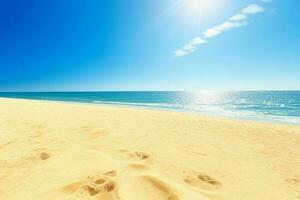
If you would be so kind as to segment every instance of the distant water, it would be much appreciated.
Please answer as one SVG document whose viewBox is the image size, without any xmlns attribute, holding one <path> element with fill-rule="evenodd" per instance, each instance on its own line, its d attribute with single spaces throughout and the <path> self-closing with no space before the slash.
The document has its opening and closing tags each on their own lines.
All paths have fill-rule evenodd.
<svg viewBox="0 0 300 200">
<path fill-rule="evenodd" d="M 26 99 L 47 100 L 100 104 L 107 104 L 122 105 L 158 109 L 173 110 L 177 111 L 198 113 L 203 115 L 227 117 L 231 118 L 248 119 L 262 121 L 269 121 L 296 124 L 300 125 L 300 91 L 255 91 L 233 92 L 214 92 L 202 91 L 200 92 L 43 92 L 11 93 L 0 93 L 0 97 L 19 98 Z"/>
</svg>

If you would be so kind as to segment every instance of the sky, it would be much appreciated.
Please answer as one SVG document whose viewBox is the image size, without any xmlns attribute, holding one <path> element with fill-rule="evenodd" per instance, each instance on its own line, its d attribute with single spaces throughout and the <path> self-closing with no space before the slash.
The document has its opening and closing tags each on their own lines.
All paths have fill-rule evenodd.
<svg viewBox="0 0 300 200">
<path fill-rule="evenodd" d="M 149 90 L 300 90 L 300 1 L 290 0 L 138 0 L 43 0 L 12 0 L 0 2 L 0 91 L 100 91 Z"/>
</svg>

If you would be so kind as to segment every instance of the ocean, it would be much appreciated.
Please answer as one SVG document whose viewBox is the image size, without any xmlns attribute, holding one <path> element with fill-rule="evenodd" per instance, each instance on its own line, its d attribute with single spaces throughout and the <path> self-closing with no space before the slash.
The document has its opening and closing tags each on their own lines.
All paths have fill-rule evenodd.
<svg viewBox="0 0 300 200">
<path fill-rule="evenodd" d="M 300 125 L 300 91 L 234 91 L 230 92 L 200 91 L 186 92 L 164 91 L 155 91 L 143 92 L 133 91 L 131 92 L 1 92 L 0 97 L 27 99 L 44 100 L 98 104 L 109 104 L 125 106 L 140 107 L 151 109 L 169 110 L 183 112 L 197 113 L 208 116 L 218 116 L 239 119 L 246 119 L 260 121 L 267 121 L 292 124 Z"/>
</svg>

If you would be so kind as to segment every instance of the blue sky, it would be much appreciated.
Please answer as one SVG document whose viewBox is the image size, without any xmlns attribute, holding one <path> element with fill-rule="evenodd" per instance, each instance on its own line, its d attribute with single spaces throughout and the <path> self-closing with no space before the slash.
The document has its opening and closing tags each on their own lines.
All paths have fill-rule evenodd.
<svg viewBox="0 0 300 200">
<path fill-rule="evenodd" d="M 242 1 L 234 0 L 112 0 L 47 0 L 43 1 L 35 0 L 12 0 L 0 2 L 0 91 L 55 91 L 78 90 L 231 90 L 300 89 L 300 30 L 299 26 L 300 16 L 300 2 L 293 0 L 246 0 Z"/>
</svg>

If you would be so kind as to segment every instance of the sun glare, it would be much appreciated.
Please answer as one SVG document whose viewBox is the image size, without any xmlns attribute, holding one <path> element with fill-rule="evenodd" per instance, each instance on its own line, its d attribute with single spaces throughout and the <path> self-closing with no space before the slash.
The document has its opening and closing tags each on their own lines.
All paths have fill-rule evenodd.
<svg viewBox="0 0 300 200">
<path fill-rule="evenodd" d="M 190 94 L 190 98 L 194 99 L 194 101 L 199 102 L 201 102 L 207 104 L 213 103 L 217 101 L 219 97 L 219 93 L 217 91 L 205 90 L 201 90 L 203 91 L 199 91 L 191 92 Z"/>
<path fill-rule="evenodd" d="M 179 7 L 184 18 L 189 21 L 193 21 L 195 20 L 199 21 L 207 19 L 218 14 L 224 5 L 225 0 L 180 0 L 179 5 Z"/>
<path fill-rule="evenodd" d="M 209 10 L 213 7 L 215 3 L 213 1 L 209 0 L 184 0 L 184 8 L 188 13 L 193 14 L 197 14 L 200 12 L 198 11 L 203 11 L 208 9 Z"/>
</svg>

